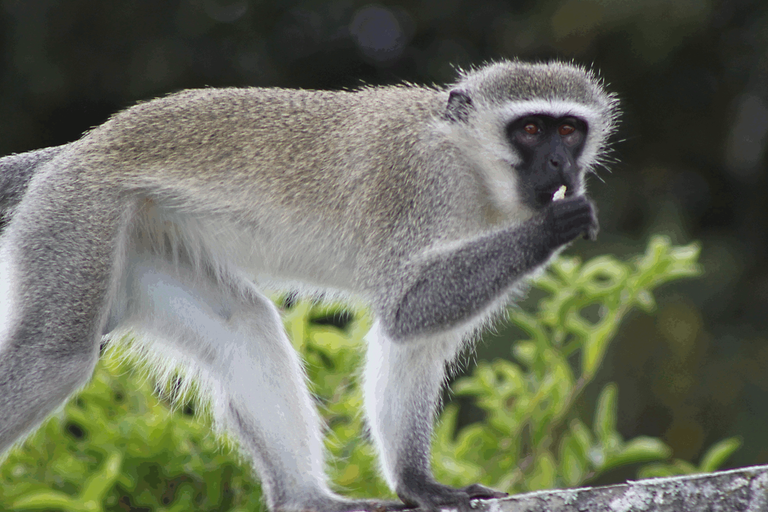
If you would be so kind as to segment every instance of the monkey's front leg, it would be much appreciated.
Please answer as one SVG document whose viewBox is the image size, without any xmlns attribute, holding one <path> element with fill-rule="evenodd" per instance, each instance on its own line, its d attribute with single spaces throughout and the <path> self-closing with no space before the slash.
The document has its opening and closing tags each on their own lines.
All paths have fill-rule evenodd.
<svg viewBox="0 0 768 512">
<path fill-rule="evenodd" d="M 368 337 L 369 346 L 366 373 L 366 406 L 373 436 L 383 460 L 384 472 L 389 484 L 406 504 L 437 512 L 442 507 L 458 508 L 459 512 L 469 512 L 472 498 L 499 498 L 507 494 L 476 485 L 457 490 L 434 481 L 430 467 L 430 446 L 433 422 L 447 365 L 460 351 L 467 324 L 490 311 L 490 306 L 502 299 L 521 278 L 545 262 L 562 246 L 582 234 L 593 239 L 598 229 L 594 206 L 585 196 L 556 201 L 526 223 L 470 240 L 445 252 L 436 252 L 431 259 L 422 262 L 396 305 L 384 311 Z"/>
<path fill-rule="evenodd" d="M 429 341 L 434 343 L 396 343 L 389 339 L 377 323 L 367 336 L 368 348 L 365 376 L 365 400 L 372 436 L 382 458 L 383 471 L 390 487 L 395 490 L 405 504 L 425 511 L 436 512 L 443 506 L 457 507 L 462 512 L 469 512 L 472 498 L 499 498 L 508 494 L 476 485 L 457 490 L 434 481 L 431 473 L 430 454 L 432 427 L 440 392 L 445 378 L 446 363 L 453 358 L 461 344 L 460 336 L 449 334 Z"/>
</svg>

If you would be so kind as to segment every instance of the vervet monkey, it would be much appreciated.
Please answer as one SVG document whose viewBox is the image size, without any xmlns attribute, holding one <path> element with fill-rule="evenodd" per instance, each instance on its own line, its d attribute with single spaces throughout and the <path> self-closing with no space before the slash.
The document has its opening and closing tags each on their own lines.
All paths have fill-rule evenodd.
<svg viewBox="0 0 768 512">
<path fill-rule="evenodd" d="M 260 475 L 268 506 L 275 511 L 375 511 L 417 506 L 432 512 L 446 506 L 467 512 L 472 499 L 505 495 L 478 485 L 455 489 L 436 482 L 429 467 L 432 424 L 448 364 L 506 304 L 523 281 L 579 235 L 594 240 L 598 230 L 595 207 L 585 193 L 585 175 L 603 163 L 618 114 L 617 101 L 591 72 L 572 64 L 502 61 L 462 73 L 457 82 L 443 89 L 405 85 L 336 92 L 249 88 L 189 90 L 129 107 L 71 144 L 0 158 L 0 219 L 5 225 L 0 250 L 0 451 L 21 438 L 90 378 L 104 333 L 116 341 L 129 332 L 164 364 L 187 367 L 211 398 L 216 423 L 236 436 Z M 369 335 L 364 382 L 365 403 L 371 436 L 380 453 L 384 477 L 403 503 L 343 499 L 331 490 L 325 476 L 321 426 L 299 360 L 283 330 L 277 308 L 261 293 L 262 286 L 275 284 L 309 291 L 330 290 L 363 299 L 377 316 Z"/>
</svg>

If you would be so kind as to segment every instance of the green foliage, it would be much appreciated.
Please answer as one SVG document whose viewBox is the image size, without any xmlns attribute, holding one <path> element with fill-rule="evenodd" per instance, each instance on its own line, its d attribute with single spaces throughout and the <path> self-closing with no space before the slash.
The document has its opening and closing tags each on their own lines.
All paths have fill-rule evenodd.
<svg viewBox="0 0 768 512">
<path fill-rule="evenodd" d="M 454 386 L 458 394 L 472 396 L 486 414 L 485 420 L 456 430 L 458 408 L 452 404 L 443 413 L 434 442 L 434 467 L 439 480 L 458 486 L 479 482 L 513 492 L 582 484 L 612 468 L 645 462 L 639 476 L 655 476 L 715 470 L 740 444 L 732 438 L 710 448 L 698 467 L 684 461 L 670 460 L 670 449 L 657 438 L 641 437 L 624 441 L 616 430 L 618 390 L 612 383 L 603 388 L 590 426 L 574 412 L 574 402 L 592 380 L 621 321 L 634 306 L 652 313 L 654 289 L 666 282 L 699 274 L 697 246 L 673 247 L 664 238 L 653 239 L 644 255 L 627 263 L 603 256 L 582 264 L 574 258 L 560 258 L 534 285 L 546 294 L 535 314 L 514 309 L 510 317 L 530 338 L 514 345 L 514 361 L 484 362 Z M 118 511 L 127 509 L 153 511 L 200 510 L 233 511 L 260 510 L 260 492 L 247 467 L 211 433 L 207 418 L 194 418 L 177 407 L 171 409 L 154 397 L 145 377 L 117 363 L 118 355 L 108 355 L 98 368 L 92 383 L 23 445 L 10 453 L 0 470 L 0 510 Z M 343 493 L 360 496 L 390 495 L 378 473 L 375 453 L 363 432 L 362 394 L 357 373 L 363 358 L 362 340 L 372 320 L 361 310 L 343 330 L 316 320 L 347 314 L 341 305 L 317 305 L 304 301 L 289 309 L 283 318 L 290 337 L 306 359 L 308 375 L 328 426 L 327 446 L 332 456 L 330 475 Z M 161 388 L 174 389 L 167 382 Z"/>
<path fill-rule="evenodd" d="M 529 339 L 517 342 L 513 350 L 516 362 L 501 360 L 480 363 L 472 376 L 461 379 L 454 387 L 458 395 L 471 395 L 487 415 L 485 422 L 462 428 L 454 438 L 456 410 L 450 406 L 438 431 L 435 456 L 436 473 L 444 479 L 460 486 L 468 474 L 486 484 L 514 492 L 557 487 L 581 485 L 598 475 L 621 466 L 669 459 L 672 451 L 660 439 L 645 437 L 624 441 L 616 430 L 618 388 L 610 383 L 601 390 L 591 429 L 574 413 L 574 402 L 593 379 L 622 320 L 635 307 L 651 314 L 655 307 L 653 290 L 668 281 L 699 275 L 698 246 L 672 247 L 666 238 L 656 237 L 650 243 L 645 254 L 626 263 L 609 256 L 597 257 L 583 264 L 575 258 L 560 258 L 533 285 L 546 293 L 534 315 L 516 308 L 511 311 L 511 320 L 526 333 Z M 669 464 L 658 464 L 643 470 L 646 474 L 690 472 L 700 468 Z M 732 450 L 719 449 L 709 459 L 711 469 L 723 463 Z"/>
<path fill-rule="evenodd" d="M 248 468 L 212 434 L 209 426 L 176 407 L 171 409 L 157 398 L 147 378 L 140 372 L 133 372 L 118 363 L 119 354 L 110 352 L 100 364 L 90 384 L 65 406 L 64 411 L 50 419 L 20 447 L 10 452 L 0 469 L 0 510 L 58 510 L 70 512 L 94 512 L 127 510 L 168 512 L 183 511 L 260 510 L 260 491 Z"/>
<path fill-rule="evenodd" d="M 741 440 L 735 437 L 722 440 L 711 447 L 703 456 L 699 465 L 697 466 L 683 460 L 675 459 L 669 462 L 662 462 L 654 464 L 649 464 L 641 468 L 638 472 L 638 478 L 666 477 L 683 474 L 704 473 L 709 473 L 718 469 L 730 456 L 734 452 L 741 446 Z"/>
</svg>

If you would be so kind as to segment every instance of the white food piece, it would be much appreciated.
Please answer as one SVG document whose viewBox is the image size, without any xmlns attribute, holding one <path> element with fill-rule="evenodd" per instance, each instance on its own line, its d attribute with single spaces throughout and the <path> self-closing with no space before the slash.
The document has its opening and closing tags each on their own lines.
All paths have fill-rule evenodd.
<svg viewBox="0 0 768 512">
<path fill-rule="evenodd" d="M 567 186 L 563 185 L 554 193 L 552 200 L 556 201 L 564 199 L 566 191 L 566 187 Z"/>
</svg>

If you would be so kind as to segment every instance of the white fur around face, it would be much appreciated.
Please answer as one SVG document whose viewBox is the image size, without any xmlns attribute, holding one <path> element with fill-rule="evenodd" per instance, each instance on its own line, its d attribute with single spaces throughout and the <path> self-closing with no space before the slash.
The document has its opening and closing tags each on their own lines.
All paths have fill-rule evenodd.
<svg viewBox="0 0 768 512">
<path fill-rule="evenodd" d="M 504 106 L 500 117 L 504 122 L 504 126 L 513 120 L 532 115 L 547 115 L 555 118 L 568 117 L 574 117 L 584 120 L 589 126 L 584 148 L 579 158 L 579 165 L 589 169 L 596 163 L 601 149 L 601 141 L 605 141 L 613 126 L 608 123 L 604 113 L 599 112 L 594 109 L 582 104 L 573 102 L 553 99 L 538 99 L 521 102 L 519 101 L 511 102 Z"/>
<path fill-rule="evenodd" d="M 434 129 L 445 136 L 466 155 L 468 161 L 472 163 L 476 172 L 481 176 L 494 206 L 503 214 L 507 222 L 521 222 L 533 214 L 520 200 L 518 176 L 514 168 L 521 163 L 520 157 L 511 145 L 506 132 L 508 124 L 515 120 L 529 116 L 544 115 L 556 118 L 565 117 L 576 117 L 587 123 L 588 130 L 583 150 L 579 156 L 578 165 L 587 173 L 601 163 L 599 156 L 603 151 L 607 139 L 614 127 L 613 120 L 597 109 L 577 102 L 557 99 L 515 100 L 501 105 L 481 103 L 468 123 L 442 120 L 435 123 Z M 577 195 L 584 190 L 576 190 Z"/>
</svg>

